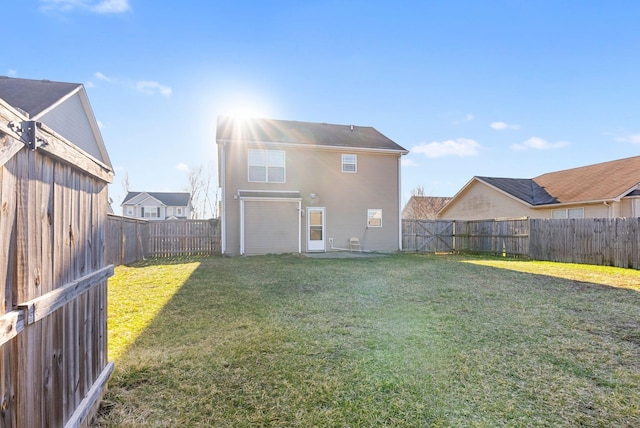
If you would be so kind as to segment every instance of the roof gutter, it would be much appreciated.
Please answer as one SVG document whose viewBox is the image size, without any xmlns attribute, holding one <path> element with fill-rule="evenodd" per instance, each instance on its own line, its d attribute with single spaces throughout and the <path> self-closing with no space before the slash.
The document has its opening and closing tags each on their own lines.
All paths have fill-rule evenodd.
<svg viewBox="0 0 640 428">
<path fill-rule="evenodd" d="M 340 150 L 344 151 L 345 150 L 363 152 L 392 153 L 395 154 L 405 155 L 409 153 L 409 151 L 405 149 L 400 150 L 394 149 L 384 149 L 365 147 L 339 146 L 337 145 L 320 145 L 298 142 L 286 142 L 264 141 L 240 140 L 225 140 L 221 139 L 217 140 L 217 144 L 239 143 L 244 144 L 251 144 L 268 147 L 283 147 L 281 146 L 308 149 L 332 150 L 333 151 Z"/>
</svg>

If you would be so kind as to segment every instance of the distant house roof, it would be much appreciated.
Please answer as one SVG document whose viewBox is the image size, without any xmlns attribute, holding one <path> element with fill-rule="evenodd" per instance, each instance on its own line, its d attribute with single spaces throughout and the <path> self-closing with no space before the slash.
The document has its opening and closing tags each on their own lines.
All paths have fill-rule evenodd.
<svg viewBox="0 0 640 428">
<path fill-rule="evenodd" d="M 139 195 L 144 194 L 148 195 L 156 199 L 166 206 L 188 206 L 191 197 L 190 193 L 186 192 L 128 192 L 127 196 L 126 196 L 121 205 L 124 205 Z"/>
<path fill-rule="evenodd" d="M 435 219 L 437 212 L 443 208 L 452 198 L 449 197 L 417 196 L 411 196 L 411 197 L 405 206 L 402 211 L 402 219 L 411 219 L 428 220 Z"/>
<path fill-rule="evenodd" d="M 82 84 L 74 83 L 55 82 L 47 80 L 36 80 L 16 78 L 11 78 L 4 76 L 0 76 L 0 97 L 13 106 L 18 108 L 27 114 L 31 118 L 36 116 L 59 101 L 72 92 L 82 87 Z"/>
<path fill-rule="evenodd" d="M 498 178 L 490 177 L 474 177 L 474 179 L 484 182 L 504 192 L 533 206 L 616 200 L 633 193 L 640 182 L 640 156 L 600 163 L 576 168 L 547 173 L 531 179 Z"/>
<path fill-rule="evenodd" d="M 372 127 L 357 126 L 269 119 L 246 119 L 240 120 L 230 117 L 218 117 L 216 139 L 218 143 L 225 142 L 256 142 L 290 144 L 320 147 L 340 147 L 356 149 L 370 149 L 388 151 L 396 151 L 406 155 L 408 151 Z"/>
</svg>

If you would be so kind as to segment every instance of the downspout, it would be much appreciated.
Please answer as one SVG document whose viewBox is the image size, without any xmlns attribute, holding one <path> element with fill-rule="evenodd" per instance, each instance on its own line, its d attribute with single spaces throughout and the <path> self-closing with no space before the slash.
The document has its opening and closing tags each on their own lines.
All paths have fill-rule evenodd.
<svg viewBox="0 0 640 428">
<path fill-rule="evenodd" d="M 613 208 L 608 202 L 604 201 L 603 204 L 608 207 L 608 214 L 607 218 L 612 218 L 612 208 Z"/>
<path fill-rule="evenodd" d="M 302 242 L 301 244 L 302 234 L 302 214 L 301 201 L 302 200 L 298 201 L 298 254 L 301 254 Z"/>
<path fill-rule="evenodd" d="M 220 163 L 221 207 L 221 211 L 220 215 L 221 221 L 221 254 L 225 255 L 226 251 L 226 184 L 226 165 L 225 142 L 220 145 L 220 150 L 219 155 L 221 159 Z"/>
<path fill-rule="evenodd" d="M 245 204 L 244 206 L 244 201 L 241 197 L 240 202 L 240 255 L 244 255 L 245 253 L 245 242 L 244 237 L 245 233 L 244 228 L 245 221 L 244 218 L 244 212 Z"/>
<path fill-rule="evenodd" d="M 402 202 L 401 169 L 401 154 L 398 157 L 398 246 L 400 253 L 402 250 Z"/>
</svg>

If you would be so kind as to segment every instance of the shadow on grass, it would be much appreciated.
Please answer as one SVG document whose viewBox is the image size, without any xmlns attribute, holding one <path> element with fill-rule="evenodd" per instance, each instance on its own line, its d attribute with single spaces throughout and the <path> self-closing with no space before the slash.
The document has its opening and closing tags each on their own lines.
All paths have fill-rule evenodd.
<svg viewBox="0 0 640 428">
<path fill-rule="evenodd" d="M 377 259 L 313 259 L 295 256 L 271 256 L 199 259 L 199 265 L 118 360 L 98 426 L 378 426 L 543 425 L 634 425 L 640 422 L 639 362 L 640 296 L 636 291 L 605 288 L 589 283 L 543 275 L 469 263 L 461 256 L 426 256 L 405 254 Z M 148 260 L 145 269 L 162 265 L 181 266 L 179 261 Z M 147 269 L 135 270 L 144 276 Z"/>
</svg>

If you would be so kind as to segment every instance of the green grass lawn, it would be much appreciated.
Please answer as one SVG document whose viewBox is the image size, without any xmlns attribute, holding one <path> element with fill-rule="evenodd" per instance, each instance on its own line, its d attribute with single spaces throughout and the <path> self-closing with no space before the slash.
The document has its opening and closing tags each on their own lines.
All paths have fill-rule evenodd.
<svg viewBox="0 0 640 428">
<path fill-rule="evenodd" d="M 435 256 L 404 254 L 385 258 L 319 259 L 291 256 L 271 256 L 151 261 L 117 269 L 109 287 L 109 320 L 110 354 L 117 364 L 96 426 L 310 427 L 433 426 L 497 427 L 504 426 L 640 426 L 640 271 L 462 256 Z"/>
</svg>

